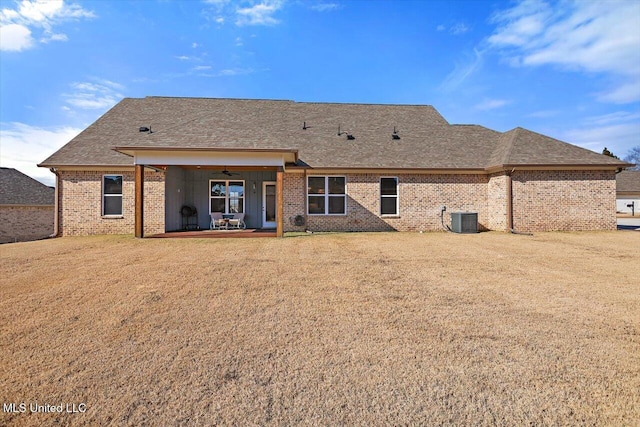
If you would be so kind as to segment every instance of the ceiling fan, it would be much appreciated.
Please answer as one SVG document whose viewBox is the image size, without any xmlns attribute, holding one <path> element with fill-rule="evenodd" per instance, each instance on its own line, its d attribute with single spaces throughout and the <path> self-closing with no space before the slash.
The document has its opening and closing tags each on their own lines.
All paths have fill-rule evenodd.
<svg viewBox="0 0 640 427">
<path fill-rule="evenodd" d="M 230 172 L 227 168 L 226 165 L 225 167 L 220 173 L 224 174 L 225 175 L 230 176 L 230 177 L 235 175 L 239 175 L 240 174 Z"/>
</svg>

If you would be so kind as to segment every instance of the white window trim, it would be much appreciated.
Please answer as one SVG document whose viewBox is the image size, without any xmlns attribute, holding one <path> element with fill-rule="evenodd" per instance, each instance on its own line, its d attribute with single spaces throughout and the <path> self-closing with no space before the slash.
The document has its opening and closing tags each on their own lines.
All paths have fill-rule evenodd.
<svg viewBox="0 0 640 427">
<path fill-rule="evenodd" d="M 246 194 L 246 181 L 241 179 L 231 179 L 227 180 L 217 179 L 210 179 L 208 188 L 209 206 L 209 211 L 211 208 L 211 199 L 221 199 L 224 197 L 218 196 L 211 196 L 211 182 L 224 182 L 226 187 L 225 204 L 225 212 L 222 214 L 232 214 L 229 211 L 230 205 L 229 201 L 230 197 L 229 186 L 229 182 L 242 182 L 243 188 L 243 196 L 238 198 L 243 200 L 242 207 L 243 211 L 240 213 L 246 213 Z"/>
<path fill-rule="evenodd" d="M 124 196 L 123 198 L 124 190 L 124 179 L 122 174 L 103 174 L 101 182 L 101 216 L 105 218 L 123 218 L 124 214 Z M 105 177 L 110 176 L 121 177 L 122 181 L 122 188 L 120 194 L 105 194 Z M 105 197 L 119 197 L 122 199 L 121 208 L 121 214 L 105 214 Z"/>
<path fill-rule="evenodd" d="M 314 216 L 347 216 L 347 177 L 344 175 L 308 175 L 306 185 L 306 195 L 307 215 Z M 345 184 L 345 192 L 342 194 L 329 194 L 328 189 L 328 179 L 331 178 L 344 178 Z M 325 213 L 309 213 L 309 196 L 315 197 L 319 197 L 324 196 L 325 200 Z M 309 178 L 325 178 L 325 194 L 311 194 L 308 192 L 309 188 Z M 328 200 L 330 196 L 337 197 L 344 197 L 344 204 L 345 208 L 344 213 L 328 213 L 329 207 L 329 200 Z"/>
<path fill-rule="evenodd" d="M 380 206 L 380 217 L 400 217 L 399 205 L 400 191 L 399 180 L 397 176 L 381 176 L 379 180 L 379 188 L 380 200 L 379 198 Z M 382 179 L 386 179 L 384 178 L 391 179 L 396 179 L 396 195 L 382 195 Z M 396 214 L 382 214 L 382 198 L 392 198 L 392 197 L 396 198 Z"/>
</svg>

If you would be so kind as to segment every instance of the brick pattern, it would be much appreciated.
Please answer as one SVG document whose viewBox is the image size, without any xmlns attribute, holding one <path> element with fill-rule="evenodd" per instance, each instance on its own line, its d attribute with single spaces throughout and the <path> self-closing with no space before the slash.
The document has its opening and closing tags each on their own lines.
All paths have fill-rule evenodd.
<svg viewBox="0 0 640 427">
<path fill-rule="evenodd" d="M 399 180 L 399 215 L 392 217 L 380 216 L 380 174 L 347 174 L 347 215 L 308 215 L 306 228 L 315 231 L 416 231 L 420 230 L 429 231 L 442 230 L 440 215 L 441 206 L 446 206 L 447 210 L 444 216 L 444 224 L 450 224 L 449 212 L 462 211 L 477 211 L 480 229 L 487 229 L 488 222 L 487 205 L 487 177 L 483 175 L 446 174 L 432 175 L 401 174 L 397 176 Z M 303 175 L 286 174 L 284 182 L 284 223 L 285 231 L 298 231 L 305 228 L 292 226 L 291 219 L 297 215 L 305 215 L 305 192 L 306 184 Z"/>
<path fill-rule="evenodd" d="M 457 211 L 477 211 L 480 230 L 507 230 L 506 176 L 503 172 L 487 176 L 479 174 L 397 174 L 399 181 L 399 215 L 392 217 L 380 216 L 380 174 L 347 174 L 347 215 L 321 216 L 308 215 L 306 226 L 295 226 L 293 222 L 296 215 L 306 215 L 306 182 L 303 174 L 287 173 L 283 176 L 284 204 L 284 231 L 301 231 L 307 228 L 314 231 L 440 231 L 440 207 L 448 207 L 444 217 L 445 224 L 450 224 L 450 213 Z M 513 185 L 514 227 L 520 231 L 586 230 L 615 230 L 615 175 L 613 171 L 515 171 L 512 176 Z M 62 235 L 112 234 L 132 234 L 134 229 L 134 179 L 133 170 L 108 172 L 123 174 L 123 217 L 115 219 L 101 217 L 101 189 L 102 171 L 61 172 L 60 197 L 60 228 Z M 145 171 L 145 235 L 164 232 L 164 173 Z"/>
<path fill-rule="evenodd" d="M 130 234 L 134 233 L 135 211 L 135 187 L 134 172 L 130 170 L 114 170 L 109 172 L 99 171 L 60 171 L 60 220 L 59 227 L 62 236 L 105 234 Z M 145 171 L 144 218 L 145 235 L 165 232 L 164 222 L 165 186 L 164 172 Z M 102 177 L 106 174 L 114 174 L 123 175 L 123 216 L 116 218 L 102 217 Z"/>
<path fill-rule="evenodd" d="M 4 206 L 0 207 L 0 243 L 38 240 L 50 236 L 54 230 L 54 206 L 44 206 Z"/>
<path fill-rule="evenodd" d="M 303 173 L 299 174 L 283 173 L 283 227 L 285 232 L 296 231 L 304 231 L 307 226 L 295 226 L 294 219 L 297 215 L 305 215 L 305 203 L 306 185 Z"/>
<path fill-rule="evenodd" d="M 615 206 L 616 202 L 616 183 L 614 171 L 515 171 L 512 175 L 513 188 L 514 228 L 519 231 L 557 231 L 616 230 Z"/>
<path fill-rule="evenodd" d="M 504 172 L 490 175 L 487 186 L 487 199 L 488 221 L 487 228 L 491 230 L 508 231 L 507 226 L 507 179 L 506 175 Z"/>
</svg>

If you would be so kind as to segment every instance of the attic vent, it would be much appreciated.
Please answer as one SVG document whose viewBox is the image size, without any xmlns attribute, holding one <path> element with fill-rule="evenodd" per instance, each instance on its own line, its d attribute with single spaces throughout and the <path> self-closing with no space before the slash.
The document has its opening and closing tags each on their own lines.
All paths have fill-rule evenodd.
<svg viewBox="0 0 640 427">
<path fill-rule="evenodd" d="M 147 127 L 140 127 L 139 130 L 139 132 L 150 132 L 150 129 Z"/>
<path fill-rule="evenodd" d="M 477 213 L 469 212 L 451 212 L 451 230 L 456 233 L 477 233 Z"/>
<path fill-rule="evenodd" d="M 339 125 L 338 127 L 338 131 L 337 135 L 340 136 L 346 133 L 348 141 L 349 140 L 355 140 L 355 137 L 351 134 L 346 131 L 341 131 L 341 127 Z"/>
</svg>

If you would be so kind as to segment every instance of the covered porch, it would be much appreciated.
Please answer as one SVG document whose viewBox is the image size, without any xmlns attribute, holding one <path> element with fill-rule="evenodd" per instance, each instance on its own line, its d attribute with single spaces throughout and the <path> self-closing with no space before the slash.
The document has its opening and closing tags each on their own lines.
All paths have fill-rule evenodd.
<svg viewBox="0 0 640 427">
<path fill-rule="evenodd" d="M 135 172 L 135 237 L 144 238 L 144 168 L 150 168 L 163 171 L 165 176 L 164 207 L 164 234 L 184 230 L 193 231 L 210 229 L 211 212 L 221 212 L 225 214 L 243 214 L 247 230 L 271 230 L 278 238 L 283 236 L 283 175 L 286 165 L 297 162 L 297 150 L 282 150 L 199 148 L 116 147 L 117 151 L 130 155 L 134 158 Z M 189 209 L 183 209 L 187 205 L 193 212 L 189 216 Z"/>
</svg>

